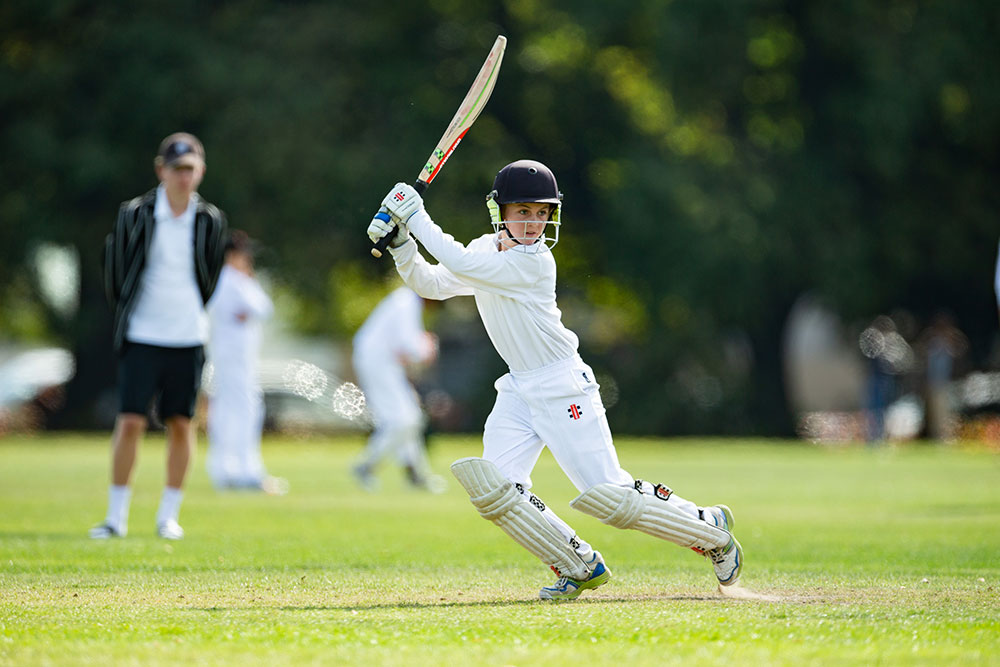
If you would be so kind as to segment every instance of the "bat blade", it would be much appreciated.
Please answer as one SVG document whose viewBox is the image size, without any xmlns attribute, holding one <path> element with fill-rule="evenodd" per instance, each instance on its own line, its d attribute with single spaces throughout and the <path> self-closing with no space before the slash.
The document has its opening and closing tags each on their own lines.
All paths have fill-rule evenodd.
<svg viewBox="0 0 1000 667">
<path fill-rule="evenodd" d="M 417 176 L 414 186 L 421 195 L 439 173 L 441 169 L 482 111 L 490 97 L 495 86 L 507 43 L 506 37 L 500 35 L 496 39 L 477 76 L 448 126 Z M 395 228 L 372 247 L 371 252 L 374 257 L 379 258 L 396 233 Z M 380 211 L 376 216 L 389 222 L 389 215 Z"/>
<path fill-rule="evenodd" d="M 418 175 L 417 180 L 430 184 L 483 110 L 495 86 L 507 43 L 506 37 L 499 35 L 495 41 L 477 76 L 453 118 Z"/>
</svg>

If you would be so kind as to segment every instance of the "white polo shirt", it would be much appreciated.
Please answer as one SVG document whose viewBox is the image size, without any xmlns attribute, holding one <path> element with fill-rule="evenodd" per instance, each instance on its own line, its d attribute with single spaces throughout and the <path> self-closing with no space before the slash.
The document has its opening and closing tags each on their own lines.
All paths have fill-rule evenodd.
<svg viewBox="0 0 1000 667">
<path fill-rule="evenodd" d="M 186 210 L 179 216 L 173 216 L 162 185 L 157 189 L 154 213 L 156 223 L 136 305 L 130 317 L 126 337 L 128 341 L 164 347 L 190 347 L 204 344 L 208 341 L 209 324 L 196 279 L 194 263 L 194 221 L 198 195 L 194 193 Z"/>
</svg>

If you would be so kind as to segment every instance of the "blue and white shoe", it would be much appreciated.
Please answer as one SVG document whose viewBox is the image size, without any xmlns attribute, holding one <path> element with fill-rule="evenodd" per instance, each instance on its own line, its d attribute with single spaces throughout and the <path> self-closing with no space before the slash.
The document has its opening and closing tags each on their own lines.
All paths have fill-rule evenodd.
<svg viewBox="0 0 1000 667">
<path fill-rule="evenodd" d="M 560 576 L 553 586 L 542 587 L 539 594 L 540 599 L 558 601 L 575 599 L 584 590 L 597 588 L 605 583 L 610 579 L 611 573 L 607 567 L 600 553 L 595 550 L 591 559 L 587 562 L 588 568 L 593 564 L 590 576 L 584 580 L 576 580 L 568 577 Z"/>
<path fill-rule="evenodd" d="M 743 564 L 743 556 L 742 547 L 732 534 L 729 543 L 724 547 L 704 551 L 705 556 L 711 560 L 720 585 L 729 586 L 737 583 Z M 701 509 L 703 520 L 712 525 L 732 533 L 735 523 L 732 511 L 725 505 L 718 505 Z"/>
<path fill-rule="evenodd" d="M 720 585 L 725 586 L 731 586 L 737 583 L 743 566 L 743 553 L 741 544 L 732 536 L 727 546 L 705 551 L 705 555 L 712 561 L 714 570 Z"/>
</svg>

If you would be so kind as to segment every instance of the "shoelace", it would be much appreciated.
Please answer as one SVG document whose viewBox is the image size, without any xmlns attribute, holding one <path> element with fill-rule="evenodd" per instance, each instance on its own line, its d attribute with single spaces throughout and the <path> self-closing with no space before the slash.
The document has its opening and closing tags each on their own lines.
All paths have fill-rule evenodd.
<svg viewBox="0 0 1000 667">
<path fill-rule="evenodd" d="M 727 553 L 732 542 L 731 542 L 724 547 L 719 547 L 715 549 L 708 550 L 704 553 L 712 560 L 713 564 L 718 564 L 722 563 L 726 554 Z"/>
</svg>

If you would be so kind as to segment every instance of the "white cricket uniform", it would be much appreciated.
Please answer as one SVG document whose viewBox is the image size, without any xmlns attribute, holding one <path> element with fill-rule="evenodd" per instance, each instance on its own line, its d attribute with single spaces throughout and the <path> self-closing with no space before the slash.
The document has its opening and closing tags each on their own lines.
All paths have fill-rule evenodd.
<svg viewBox="0 0 1000 667">
<path fill-rule="evenodd" d="M 498 397 L 485 425 L 483 458 L 495 464 L 503 475 L 516 485 L 522 496 L 571 545 L 584 562 L 590 562 L 594 549 L 549 507 L 526 490 L 531 487 L 530 473 L 545 445 L 572 482 L 582 493 L 604 483 L 630 488 L 638 483 L 620 466 L 593 371 L 578 357 L 578 338 L 562 324 L 555 297 L 556 267 L 552 253 L 544 245 L 516 246 L 500 252 L 496 233 L 481 236 L 465 247 L 443 232 L 422 208 L 406 221 L 409 231 L 439 263 L 431 266 L 417 251 L 416 243 L 407 242 L 391 251 L 398 271 L 408 285 L 425 298 L 442 299 L 463 295 L 473 296 L 490 339 L 511 370 L 495 382 Z M 704 521 L 698 505 L 669 492 L 662 500 L 694 520 Z M 641 487 L 644 494 L 652 485 L 645 481 Z"/>
<path fill-rule="evenodd" d="M 209 474 L 215 486 L 256 486 L 267 476 L 261 457 L 261 437 L 264 415 L 263 397 L 258 380 L 258 360 L 260 348 L 262 322 L 273 314 L 273 303 L 256 279 L 226 264 L 222 270 L 216 289 L 208 305 L 211 326 L 209 356 L 213 366 L 213 390 L 209 403 L 207 421 L 209 444 L 207 464 Z"/>
<path fill-rule="evenodd" d="M 354 336 L 352 360 L 358 380 L 374 423 L 374 429 L 361 459 L 363 466 L 373 466 L 388 454 L 394 454 L 401 464 L 414 466 L 426 473 L 423 439 L 424 418 L 417 395 L 406 375 L 406 364 L 428 361 L 434 351 L 422 323 L 423 302 L 419 296 L 407 287 L 400 287 L 392 292 L 379 303 Z"/>
<path fill-rule="evenodd" d="M 544 446 L 548 446 L 557 462 L 580 492 L 603 482 L 631 486 L 635 480 L 620 466 L 593 371 L 578 355 L 578 337 L 563 325 L 555 297 L 556 266 L 552 253 L 545 247 L 519 246 L 499 252 L 495 233 L 481 236 L 465 247 L 440 229 L 422 208 L 406 223 L 410 231 L 440 264 L 431 265 L 420 255 L 414 242 L 392 250 L 397 269 L 408 285 L 425 298 L 442 299 L 463 295 L 473 296 L 487 332 L 495 348 L 511 370 L 495 382 L 498 398 L 485 424 L 483 457 L 495 464 L 507 478 L 530 489 L 530 474 Z"/>
</svg>

